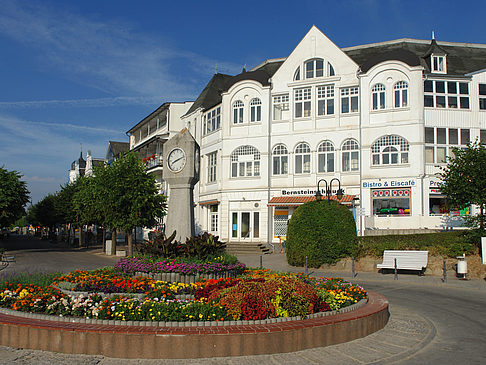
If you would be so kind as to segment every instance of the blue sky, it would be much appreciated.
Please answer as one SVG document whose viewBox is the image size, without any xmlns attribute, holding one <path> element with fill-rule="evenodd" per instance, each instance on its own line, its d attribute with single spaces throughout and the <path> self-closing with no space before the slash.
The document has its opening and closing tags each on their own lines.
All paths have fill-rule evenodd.
<svg viewBox="0 0 486 365">
<path fill-rule="evenodd" d="M 34 203 L 66 182 L 70 165 L 79 155 L 81 143 L 84 155 L 90 149 L 95 157 L 105 157 L 108 140 L 129 141 L 125 132 L 164 102 L 194 100 L 217 68 L 221 73 L 238 74 L 246 63 L 249 69 L 268 58 L 286 57 L 314 24 L 340 47 L 404 38 L 430 39 L 433 29 L 438 40 L 476 43 L 486 43 L 484 20 L 486 5 L 485 1 L 416 1 L 342 0 L 338 5 L 336 1 L 248 1 L 244 2 L 216 1 L 106 1 L 95 0 L 65 1 L 43 0 L 20 1 L 0 0 L 0 166 L 23 173 Z"/>
</svg>

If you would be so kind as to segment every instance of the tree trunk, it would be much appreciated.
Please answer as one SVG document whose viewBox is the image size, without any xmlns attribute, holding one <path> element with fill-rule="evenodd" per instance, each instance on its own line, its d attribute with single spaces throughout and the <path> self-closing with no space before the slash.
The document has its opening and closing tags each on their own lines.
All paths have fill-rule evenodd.
<svg viewBox="0 0 486 365">
<path fill-rule="evenodd" d="M 132 243 L 133 237 L 133 230 L 129 230 L 127 234 L 128 242 L 128 251 L 127 255 L 130 256 L 134 255 L 133 254 L 133 241 Z"/>
<path fill-rule="evenodd" d="M 480 228 L 479 226 L 481 235 L 482 237 L 484 230 L 484 206 L 482 203 L 480 206 Z"/>
<path fill-rule="evenodd" d="M 116 251 L 117 239 L 116 229 L 114 227 L 111 232 L 112 234 L 112 255 L 116 255 Z"/>
<path fill-rule="evenodd" d="M 82 246 L 82 228 L 84 227 L 80 226 L 79 229 L 78 245 L 80 249 Z"/>
<path fill-rule="evenodd" d="M 106 253 L 106 231 L 104 227 L 102 229 L 102 236 L 103 234 L 102 238 L 103 252 L 104 253 Z"/>
</svg>

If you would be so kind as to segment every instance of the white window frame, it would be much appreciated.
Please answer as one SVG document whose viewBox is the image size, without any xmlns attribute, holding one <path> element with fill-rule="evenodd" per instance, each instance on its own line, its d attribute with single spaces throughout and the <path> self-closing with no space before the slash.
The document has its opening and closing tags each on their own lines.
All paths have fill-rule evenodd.
<svg viewBox="0 0 486 365">
<path fill-rule="evenodd" d="M 352 172 L 359 171 L 359 146 L 358 142 L 354 139 L 346 139 L 343 143 L 341 150 L 342 164 L 342 172 Z"/>
<path fill-rule="evenodd" d="M 219 106 L 207 112 L 204 117 L 204 135 L 206 135 L 220 129 L 221 125 L 221 107 Z"/>
<path fill-rule="evenodd" d="M 312 88 L 309 87 L 307 88 L 294 89 L 294 118 L 302 118 L 311 117 L 312 113 Z"/>
<path fill-rule="evenodd" d="M 232 152 L 230 156 L 231 164 L 230 169 L 231 167 L 230 174 L 231 178 L 252 177 L 260 177 L 260 152 L 254 147 L 249 145 L 245 145 L 237 148 Z"/>
<path fill-rule="evenodd" d="M 402 80 L 397 82 L 394 85 L 394 106 L 395 108 L 399 108 L 408 107 L 408 83 Z"/>
<path fill-rule="evenodd" d="M 430 108 L 445 109 L 443 108 L 452 109 L 471 110 L 470 99 L 470 83 L 464 81 L 444 80 L 424 80 L 424 106 Z M 425 84 L 429 82 L 432 84 L 432 91 L 425 91 Z M 425 102 L 426 99 L 432 100 L 432 105 L 427 106 Z M 438 85 L 443 82 L 443 92 L 438 90 Z M 453 84 L 455 91 L 450 89 Z M 467 89 L 464 93 L 463 89 Z"/>
<path fill-rule="evenodd" d="M 244 103 L 240 100 L 236 100 L 233 104 L 232 108 L 233 114 L 233 124 L 237 125 L 238 124 L 242 124 L 244 120 Z"/>
<path fill-rule="evenodd" d="M 376 84 L 372 87 L 372 110 L 382 110 L 386 108 L 386 88 L 384 84 L 380 83 Z"/>
<path fill-rule="evenodd" d="M 258 98 L 253 98 L 250 102 L 250 122 L 261 122 L 262 118 L 262 103 L 260 99 Z"/>
<path fill-rule="evenodd" d="M 207 154 L 208 158 L 208 176 L 207 180 L 209 184 L 210 183 L 216 182 L 217 176 L 217 151 Z"/>
<path fill-rule="evenodd" d="M 341 101 L 341 114 L 346 114 L 359 112 L 359 87 L 346 87 L 340 89 Z M 347 110 L 345 110 L 345 105 L 347 105 Z M 353 104 L 356 107 L 353 110 Z"/>
<path fill-rule="evenodd" d="M 295 151 L 295 166 L 294 170 L 295 174 L 307 174 L 311 173 L 311 150 L 309 144 L 305 142 L 301 142 L 296 146 Z"/>
<path fill-rule="evenodd" d="M 210 232 L 215 233 L 219 232 L 218 231 L 219 221 L 218 212 L 219 208 L 217 204 L 215 204 L 209 206 L 209 228 Z M 215 210 L 213 210 L 213 207 L 215 207 Z"/>
<path fill-rule="evenodd" d="M 433 132 L 433 141 L 425 140 L 425 154 L 426 164 L 445 164 L 448 156 L 452 155 L 452 148 L 459 148 L 461 149 L 466 148 L 471 139 L 471 130 L 467 128 L 429 127 L 425 127 L 425 135 L 427 139 L 427 130 Z M 445 139 L 444 143 L 439 143 L 439 130 L 445 130 Z M 451 130 L 455 131 L 455 141 L 451 142 Z"/>
<path fill-rule="evenodd" d="M 431 57 L 431 72 L 436 73 L 446 74 L 446 56 L 444 55 L 436 55 L 432 54 Z"/>
<path fill-rule="evenodd" d="M 327 85 L 318 86 L 316 91 L 317 95 L 317 116 L 332 115 L 335 113 L 335 106 L 334 95 L 335 97 L 334 89 L 334 85 L 333 84 Z"/>
<path fill-rule="evenodd" d="M 486 110 L 486 83 L 479 83 L 478 87 L 479 103 L 479 110 L 481 111 Z"/>
<path fill-rule="evenodd" d="M 319 144 L 317 152 L 318 159 L 317 164 L 317 169 L 318 173 L 327 173 L 335 171 L 335 150 L 334 146 L 332 142 L 327 140 Z"/>
<path fill-rule="evenodd" d="M 277 95 L 273 96 L 273 120 L 277 121 L 280 120 L 285 120 L 283 117 L 284 112 L 288 112 L 290 110 L 289 103 L 289 94 L 283 94 L 281 95 Z M 277 110 L 280 114 L 281 118 L 277 118 Z"/>
<path fill-rule="evenodd" d="M 304 62 L 304 67 L 305 79 L 310 79 L 320 77 L 322 77 L 326 75 L 326 64 L 322 58 L 313 58 L 315 59 L 311 59 Z M 319 69 L 319 71 L 317 67 L 319 62 L 321 65 Z M 309 66 L 313 67 L 310 70 Z"/>
<path fill-rule="evenodd" d="M 284 144 L 278 144 L 273 148 L 272 153 L 272 174 L 276 176 L 281 175 L 288 175 L 288 167 L 289 157 L 288 150 Z"/>
<path fill-rule="evenodd" d="M 371 146 L 372 162 L 372 166 L 383 166 L 394 165 L 409 164 L 409 152 L 410 146 L 408 141 L 404 138 L 397 135 L 385 135 L 376 140 Z"/>
</svg>

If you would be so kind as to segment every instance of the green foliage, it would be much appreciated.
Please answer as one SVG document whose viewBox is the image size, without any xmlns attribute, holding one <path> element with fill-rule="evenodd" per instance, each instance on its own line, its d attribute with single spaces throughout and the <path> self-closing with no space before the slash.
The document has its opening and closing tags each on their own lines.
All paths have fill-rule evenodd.
<svg viewBox="0 0 486 365">
<path fill-rule="evenodd" d="M 9 171 L 2 167 L 0 167 L 0 227 L 8 227 L 25 214 L 25 206 L 29 201 L 29 192 L 26 186 L 26 182 L 21 180 L 22 175 L 15 171 Z"/>
<path fill-rule="evenodd" d="M 28 285 L 30 284 L 40 286 L 48 286 L 52 284 L 62 273 L 42 273 L 38 272 L 32 273 L 24 273 L 3 273 L 0 277 L 0 288 L 3 289 L 6 283 L 15 284 Z"/>
<path fill-rule="evenodd" d="M 305 257 L 308 256 L 308 267 L 319 267 L 323 264 L 331 264 L 336 262 L 341 258 L 351 255 L 356 246 L 357 238 L 354 218 L 349 209 L 339 203 L 332 201 L 313 201 L 300 206 L 293 214 L 288 226 L 287 235 L 287 260 L 290 265 L 301 266 L 305 265 Z"/>
<path fill-rule="evenodd" d="M 484 235 L 486 227 L 485 225 L 486 191 L 485 187 L 486 175 L 486 148 L 477 141 L 468 145 L 466 149 L 453 148 L 453 154 L 448 159 L 447 165 L 440 174 L 443 183 L 440 188 L 441 192 L 447 195 L 451 205 L 459 207 L 469 206 L 473 204 L 479 206 L 480 213 L 477 219 L 465 218 L 468 225 L 474 229 L 478 230 L 480 235 Z"/>
<path fill-rule="evenodd" d="M 57 198 L 54 203 L 56 209 L 58 213 L 59 219 L 59 224 L 75 223 L 77 220 L 77 216 L 76 212 L 74 208 L 74 196 L 76 192 L 79 188 L 79 183 L 77 179 L 74 183 L 67 183 L 63 186 L 61 186 L 61 190 L 57 193 Z"/>
<path fill-rule="evenodd" d="M 475 252 L 475 247 L 468 240 L 464 232 L 455 231 L 453 232 L 444 232 L 421 234 L 399 235 L 373 236 L 366 236 L 360 237 L 360 241 L 358 246 L 357 255 L 361 257 L 367 255 L 379 257 L 383 255 L 383 250 L 426 250 L 431 255 L 455 257 L 463 253 L 472 254 Z"/>
<path fill-rule="evenodd" d="M 152 240 L 144 240 L 143 242 L 136 244 L 138 252 L 139 252 L 143 255 L 156 258 L 160 257 L 165 258 L 175 258 L 183 255 L 183 251 L 180 242 L 175 241 L 176 231 L 174 231 L 173 234 L 168 237 L 167 238 L 163 232 L 156 233 Z"/>
<path fill-rule="evenodd" d="M 186 239 L 185 246 L 185 256 L 190 257 L 195 257 L 199 259 L 205 259 L 210 256 L 214 256 L 219 255 L 223 253 L 225 248 L 225 244 L 223 242 L 219 241 L 219 237 L 211 235 L 210 233 L 205 232 L 202 234 L 197 236 L 193 236 Z"/>
</svg>

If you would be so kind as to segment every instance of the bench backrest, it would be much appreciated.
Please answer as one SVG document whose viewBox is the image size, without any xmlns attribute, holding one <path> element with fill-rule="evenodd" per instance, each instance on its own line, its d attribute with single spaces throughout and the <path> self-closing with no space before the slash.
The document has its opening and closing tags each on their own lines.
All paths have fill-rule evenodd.
<svg viewBox="0 0 486 365">
<path fill-rule="evenodd" d="M 383 256 L 383 265 L 388 267 L 394 267 L 394 259 L 397 258 L 397 268 L 402 269 L 419 269 L 427 267 L 428 257 L 428 251 L 422 251 L 400 250 L 385 250 Z"/>
</svg>

